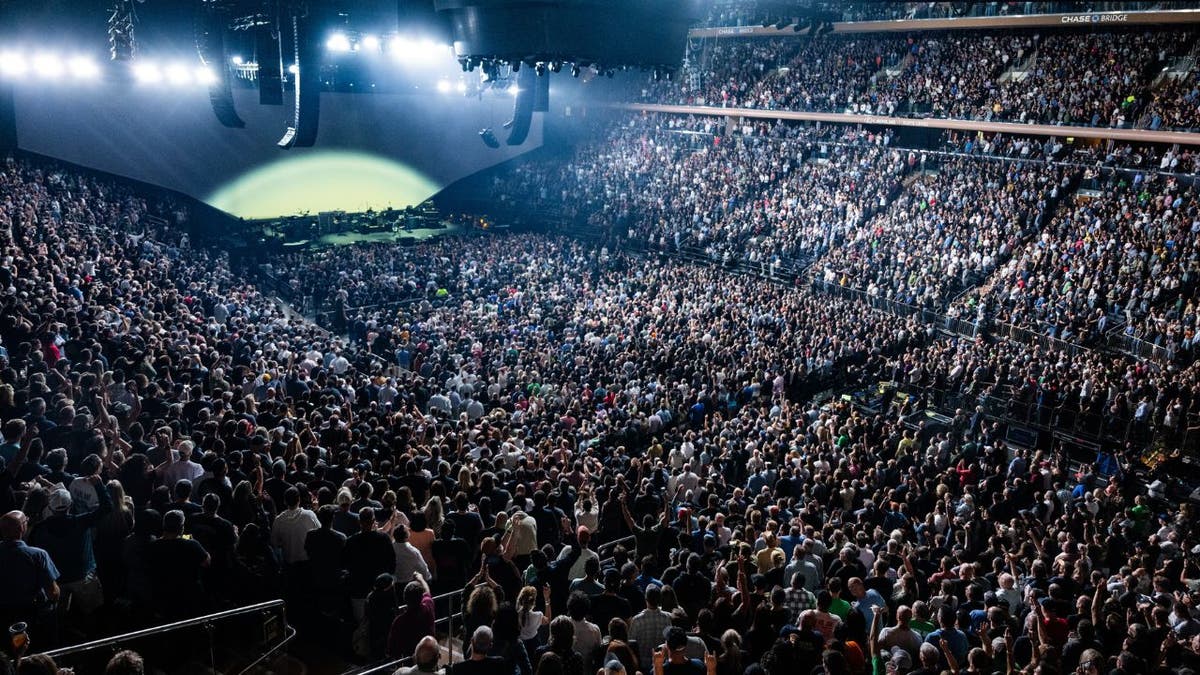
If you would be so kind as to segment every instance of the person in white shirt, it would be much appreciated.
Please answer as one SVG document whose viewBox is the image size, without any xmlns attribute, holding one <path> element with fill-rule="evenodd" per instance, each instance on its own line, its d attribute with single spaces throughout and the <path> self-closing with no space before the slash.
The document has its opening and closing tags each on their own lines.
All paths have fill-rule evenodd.
<svg viewBox="0 0 1200 675">
<path fill-rule="evenodd" d="M 100 474 L 102 463 L 100 457 L 94 454 L 90 454 L 81 462 L 80 475 L 70 482 L 68 489 L 72 499 L 72 508 L 74 513 L 88 513 L 99 508 L 99 496 L 96 491 L 94 477 Z"/>
<path fill-rule="evenodd" d="M 412 579 L 414 572 L 419 574 L 429 583 L 432 578 L 430 570 L 420 551 L 409 542 L 409 532 L 408 527 L 402 524 L 398 524 L 393 531 L 394 540 L 393 547 L 395 551 L 396 565 L 395 575 L 397 579 Z"/>
<path fill-rule="evenodd" d="M 532 586 L 524 586 L 518 594 L 517 601 L 518 614 L 520 625 L 520 639 L 527 643 L 537 638 L 540 628 L 549 624 L 552 618 L 550 596 L 550 588 L 547 584 L 543 589 L 546 610 L 544 613 L 534 609 L 537 598 L 537 589 Z"/>
<path fill-rule="evenodd" d="M 159 465 L 156 469 L 165 485 L 172 486 L 184 479 L 195 482 L 204 474 L 204 468 L 199 464 L 190 460 L 195 446 L 191 440 L 184 440 L 177 444 L 176 451 L 168 454 L 168 459 Z"/>
<path fill-rule="evenodd" d="M 590 496 L 581 496 L 578 505 L 575 510 L 576 522 L 582 527 L 586 528 L 589 532 L 598 530 L 598 503 Z"/>
<path fill-rule="evenodd" d="M 300 493 L 294 486 L 286 490 L 284 500 L 287 508 L 274 519 L 271 535 L 271 545 L 281 551 L 281 558 L 286 566 L 309 560 L 304 543 L 309 532 L 320 527 L 316 514 L 309 509 L 300 507 Z"/>
<path fill-rule="evenodd" d="M 509 525 L 508 540 L 504 546 L 505 551 L 515 557 L 528 556 L 537 546 L 537 529 L 535 520 L 523 511 L 518 511 L 512 518 Z"/>
<path fill-rule="evenodd" d="M 593 550 L 589 548 L 590 536 L 590 532 L 585 526 L 580 526 L 577 530 L 577 539 L 582 550 L 579 557 L 569 570 L 568 578 L 572 581 L 586 577 L 586 568 L 587 560 L 592 559 L 600 560 L 598 554 Z M 563 560 L 569 557 L 573 552 L 573 547 L 569 545 L 563 547 L 558 558 L 559 560 Z"/>
</svg>

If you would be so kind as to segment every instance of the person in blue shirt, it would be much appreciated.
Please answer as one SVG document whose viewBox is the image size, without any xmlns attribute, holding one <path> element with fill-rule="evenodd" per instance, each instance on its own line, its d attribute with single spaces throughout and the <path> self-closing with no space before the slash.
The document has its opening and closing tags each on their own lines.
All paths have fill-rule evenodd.
<svg viewBox="0 0 1200 675">
<path fill-rule="evenodd" d="M 7 626 L 20 621 L 33 622 L 39 605 L 57 600 L 60 591 L 57 582 L 59 573 L 49 554 L 43 549 L 27 545 L 24 541 L 28 524 L 25 514 L 17 509 L 0 517 L 0 568 L 5 572 L 0 577 L 0 622 Z"/>
<path fill-rule="evenodd" d="M 858 577 L 854 577 L 849 580 L 848 586 L 851 594 L 855 599 L 854 607 L 864 618 L 869 626 L 874 617 L 873 607 L 887 607 L 886 602 L 878 591 L 866 587 L 862 579 Z"/>
<path fill-rule="evenodd" d="M 926 638 L 926 642 L 939 647 L 944 638 L 949 648 L 950 652 L 958 663 L 966 663 L 966 658 L 969 647 L 969 643 L 965 634 L 955 626 L 956 622 L 956 615 L 954 610 L 948 606 L 943 606 L 938 615 L 939 628 L 931 632 Z M 942 666 L 946 665 L 944 657 Z"/>
</svg>

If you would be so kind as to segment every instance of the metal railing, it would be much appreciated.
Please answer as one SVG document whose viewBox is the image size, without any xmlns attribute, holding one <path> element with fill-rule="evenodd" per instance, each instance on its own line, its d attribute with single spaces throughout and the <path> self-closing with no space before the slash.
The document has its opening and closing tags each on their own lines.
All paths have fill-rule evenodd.
<svg viewBox="0 0 1200 675">
<path fill-rule="evenodd" d="M 83 673 L 101 672 L 114 653 L 126 649 L 136 651 L 153 671 L 174 672 L 188 662 L 203 662 L 215 672 L 243 674 L 277 652 L 294 638 L 296 631 L 287 622 L 284 600 L 273 600 L 223 611 L 45 652 L 61 667 L 72 667 Z"/>
</svg>

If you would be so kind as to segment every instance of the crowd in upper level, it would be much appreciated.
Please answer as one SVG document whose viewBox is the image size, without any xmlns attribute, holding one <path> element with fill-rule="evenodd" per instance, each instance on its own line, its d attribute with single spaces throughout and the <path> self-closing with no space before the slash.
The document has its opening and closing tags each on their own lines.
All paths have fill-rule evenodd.
<svg viewBox="0 0 1200 675">
<path fill-rule="evenodd" d="M 1197 98 L 1193 31 L 1176 29 L 1130 30 L 1095 32 L 1059 31 L 987 33 L 946 31 L 908 34 L 877 33 L 718 40 L 693 54 L 691 63 L 671 81 L 647 85 L 642 98 L 656 102 L 726 107 L 852 113 L 892 116 L 922 116 L 1038 124 L 1163 129 L 1192 129 L 1200 102 Z"/>
</svg>

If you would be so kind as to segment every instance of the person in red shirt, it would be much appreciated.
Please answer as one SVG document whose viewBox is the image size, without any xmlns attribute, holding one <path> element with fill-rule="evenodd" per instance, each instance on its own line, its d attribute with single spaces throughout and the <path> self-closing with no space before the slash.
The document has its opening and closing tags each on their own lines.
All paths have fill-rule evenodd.
<svg viewBox="0 0 1200 675">
<path fill-rule="evenodd" d="M 1061 648 L 1067 641 L 1070 631 L 1066 618 L 1058 617 L 1053 603 L 1036 602 L 1034 605 L 1042 641 L 1055 647 Z"/>
<path fill-rule="evenodd" d="M 434 603 L 428 586 L 420 573 L 414 572 L 413 579 L 405 587 L 403 593 L 404 605 L 400 609 L 389 630 L 386 653 L 389 658 L 399 658 L 411 655 L 420 640 L 426 636 L 434 635 L 435 625 Z"/>
</svg>

